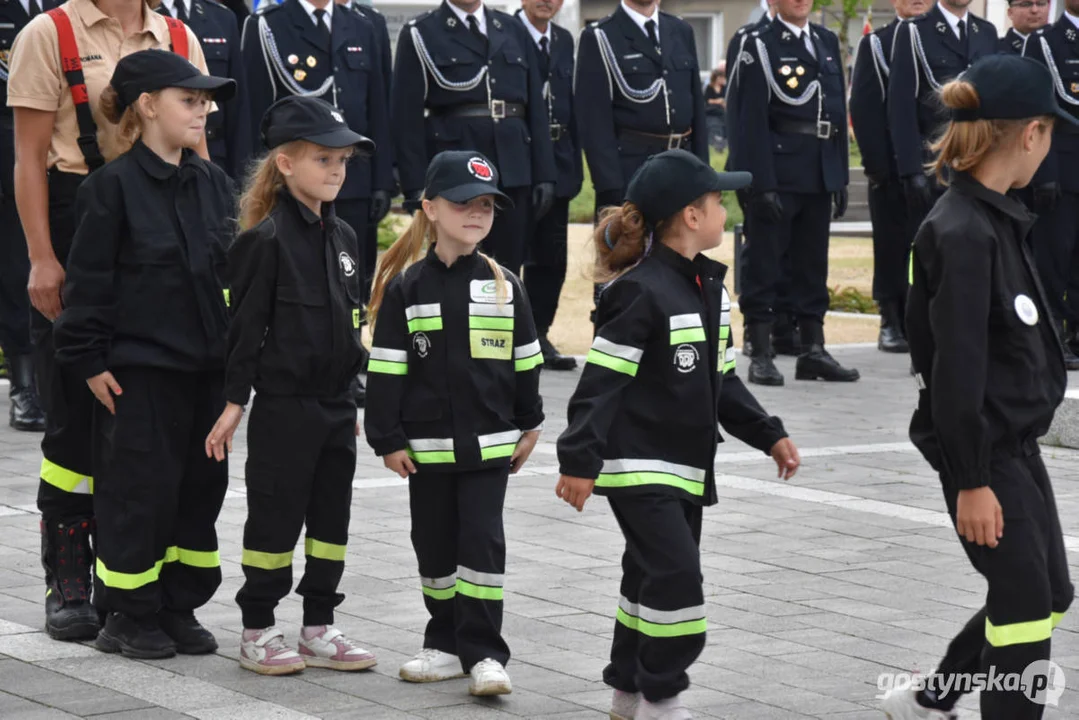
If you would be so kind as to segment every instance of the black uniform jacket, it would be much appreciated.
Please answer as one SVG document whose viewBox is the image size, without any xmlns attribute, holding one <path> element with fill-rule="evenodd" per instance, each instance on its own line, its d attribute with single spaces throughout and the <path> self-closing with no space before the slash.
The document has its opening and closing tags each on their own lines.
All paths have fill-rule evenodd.
<svg viewBox="0 0 1079 720">
<path fill-rule="evenodd" d="M 1071 114 L 1079 116 L 1079 30 L 1066 16 L 1062 16 L 1057 22 L 1032 34 L 1026 43 L 1025 55 L 1047 66 L 1057 82 L 1055 86 L 1059 105 Z M 1033 186 L 1057 181 L 1063 191 L 1079 194 L 1079 132 L 1062 122 L 1057 122 L 1050 151 L 1032 182 Z"/>
<path fill-rule="evenodd" d="M 223 367 L 228 318 L 225 289 L 226 252 L 233 235 L 234 202 L 231 181 L 221 169 L 185 149 L 179 166 L 169 164 L 138 141 L 131 150 L 90 175 L 79 188 L 76 203 L 78 225 L 68 259 L 64 289 L 64 310 L 54 327 L 58 360 L 86 379 L 118 366 L 139 366 L 185 371 L 214 370 Z"/>
<path fill-rule="evenodd" d="M 351 226 L 336 217 L 332 203 L 324 203 L 321 218 L 282 189 L 271 214 L 258 225 L 241 233 L 229 252 L 232 322 L 229 333 L 225 399 L 244 406 L 252 388 L 267 395 L 334 397 L 347 392 L 361 364 L 360 326 L 361 280 L 357 271 L 357 238 Z"/>
<path fill-rule="evenodd" d="M 988 485 L 993 454 L 1014 451 L 1020 443 L 1038 438 L 1048 430 L 1056 407 L 1062 400 L 1067 380 L 1060 342 L 1032 259 L 1024 241 L 1035 217 L 1018 201 L 985 188 L 967 174 L 956 173 L 952 186 L 933 207 L 915 238 L 905 327 L 920 388 L 919 401 L 910 424 L 910 437 L 932 466 L 959 489 Z"/>
<path fill-rule="evenodd" d="M 757 22 L 746 24 L 738 29 L 728 45 L 726 54 L 727 84 L 725 91 L 725 113 L 726 137 L 730 138 L 733 134 L 733 121 L 737 117 L 736 94 L 730 91 L 737 78 L 739 66 L 739 60 L 746 44 L 752 37 L 750 33 L 765 26 L 771 22 L 771 18 L 765 13 Z M 736 148 L 729 146 L 727 162 L 725 169 L 732 170 L 736 161 L 734 155 Z"/>
<path fill-rule="evenodd" d="M 692 262 L 660 243 L 644 261 L 612 283 L 601 296 L 597 314 L 598 331 L 578 385 L 568 405 L 568 426 L 557 442 L 561 474 L 596 479 L 596 494 L 655 492 L 674 494 L 696 503 L 710 505 L 716 502 L 714 463 L 717 444 L 722 441 L 716 422 L 734 436 L 767 453 L 786 434 L 779 418 L 768 416 L 735 373 L 735 355 L 730 334 L 730 300 L 723 285 L 726 267 L 699 254 Z"/>
<path fill-rule="evenodd" d="M 379 457 L 405 449 L 422 468 L 456 471 L 507 465 L 521 433 L 537 429 L 543 424 L 542 399 L 539 393 L 539 373 L 542 357 L 528 299 L 519 280 L 505 268 L 506 297 L 498 297 L 492 268 L 477 252 L 461 257 L 448 268 L 431 249 L 425 257 L 391 280 L 375 322 L 373 345 L 369 362 L 365 430 L 368 442 Z"/>
<path fill-rule="evenodd" d="M 393 90 L 393 121 L 396 156 L 402 189 L 410 193 L 423 189 L 427 163 L 442 150 L 478 150 L 497 164 L 504 188 L 528 187 L 557 180 L 536 46 L 517 18 L 484 6 L 487 40 L 478 39 L 444 2 L 441 6 L 410 21 L 402 29 L 397 43 Z M 452 113 L 459 105 L 488 106 L 488 100 L 524 106 L 524 116 L 510 116 L 495 121 L 492 117 L 463 117 Z M 419 35 L 421 42 L 414 41 L 413 32 Z M 485 67 L 489 75 L 479 76 Z"/>
<path fill-rule="evenodd" d="M 896 28 L 901 21 L 897 18 L 890 23 L 863 37 L 858 45 L 851 83 L 850 112 L 854 133 L 862 156 L 865 173 L 876 185 L 896 176 L 895 158 L 888 126 L 887 92 L 893 44 Z"/>
<path fill-rule="evenodd" d="M 1025 37 L 1013 28 L 1009 28 L 1005 35 L 1000 38 L 998 45 L 998 51 L 1005 54 L 1024 55 L 1026 46 L 1031 36 Z"/>
</svg>

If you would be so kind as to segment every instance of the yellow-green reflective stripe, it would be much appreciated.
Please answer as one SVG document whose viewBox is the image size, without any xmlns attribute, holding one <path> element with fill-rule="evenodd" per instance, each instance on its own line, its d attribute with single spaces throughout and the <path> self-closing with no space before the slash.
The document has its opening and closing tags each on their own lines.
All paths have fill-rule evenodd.
<svg viewBox="0 0 1079 720">
<path fill-rule="evenodd" d="M 399 362 L 387 361 L 370 359 L 368 362 L 368 373 L 378 373 L 394 375 L 407 375 L 408 371 L 408 364 Z"/>
<path fill-rule="evenodd" d="M 735 369 L 736 365 L 736 360 L 731 360 L 731 361 L 723 364 L 722 368 L 722 372 L 725 373 L 729 372 Z"/>
<path fill-rule="evenodd" d="M 730 336 L 730 325 L 722 325 L 720 328 L 720 341 L 726 341 Z"/>
<path fill-rule="evenodd" d="M 197 551 L 180 548 L 176 546 L 170 546 L 166 551 L 164 563 L 178 562 L 185 565 L 198 568 L 210 569 L 220 567 L 220 556 L 219 551 Z"/>
<path fill-rule="evenodd" d="M 635 472 L 633 473 L 607 474 L 601 473 L 597 478 L 595 484 L 599 487 L 619 488 L 624 487 L 632 487 L 650 484 L 657 484 L 680 488 L 693 495 L 703 496 L 704 490 L 704 483 L 687 480 L 672 474 L 656 472 Z"/>
<path fill-rule="evenodd" d="M 443 330 L 443 325 L 441 316 L 434 317 L 416 318 L 408 321 L 408 332 L 413 333 L 423 331 L 428 331 Z"/>
<path fill-rule="evenodd" d="M 410 457 L 420 463 L 455 463 L 455 456 L 453 451 L 423 451 L 417 452 L 410 449 L 406 451 Z"/>
<path fill-rule="evenodd" d="M 913 285 L 914 274 L 913 272 L 914 252 L 914 248 L 912 243 L 911 249 L 908 256 L 908 285 Z"/>
<path fill-rule="evenodd" d="M 1066 613 L 1060 612 L 1053 612 L 1051 615 L 1051 624 L 1054 629 L 1062 620 L 1065 614 Z"/>
<path fill-rule="evenodd" d="M 510 318 L 483 316 L 469 316 L 469 329 L 514 330 L 514 319 Z"/>
<path fill-rule="evenodd" d="M 1045 641 L 1051 637 L 1053 626 L 1053 618 L 1049 617 L 1043 619 L 997 626 L 993 625 L 987 617 L 985 628 L 986 638 L 991 646 L 1000 647 Z"/>
<path fill-rule="evenodd" d="M 697 342 L 702 342 L 706 340 L 705 333 L 703 327 L 698 327 L 694 328 L 687 328 L 671 331 L 670 336 L 670 344 L 674 345 L 677 344 Z"/>
<path fill-rule="evenodd" d="M 93 478 L 74 472 L 43 458 L 40 470 L 40 478 L 47 483 L 68 493 L 93 494 Z M 87 490 L 82 492 L 79 488 L 85 482 Z"/>
<path fill-rule="evenodd" d="M 452 587 L 443 589 L 435 589 L 424 586 L 422 589 L 423 594 L 436 600 L 448 600 L 453 598 L 456 593 L 456 587 Z"/>
<path fill-rule="evenodd" d="M 515 371 L 520 372 L 529 371 L 542 364 L 543 362 L 542 354 L 538 354 L 527 358 L 519 359 L 515 361 Z"/>
<path fill-rule="evenodd" d="M 621 608 L 617 609 L 617 620 L 627 627 L 649 637 L 664 638 L 678 637 L 699 634 L 706 632 L 706 619 L 702 619 L 669 624 L 658 624 L 649 622 L 628 614 Z"/>
<path fill-rule="evenodd" d="M 498 458 L 511 457 L 517 444 L 506 444 L 491 447 L 481 448 L 481 460 L 485 461 Z"/>
<path fill-rule="evenodd" d="M 482 600 L 503 601 L 503 588 L 477 585 L 458 578 L 456 584 L 456 590 L 463 595 Z"/>
<path fill-rule="evenodd" d="M 357 308 L 352 308 L 352 315 L 353 327 L 358 329 L 360 326 L 360 310 Z"/>
<path fill-rule="evenodd" d="M 291 566 L 293 554 L 292 550 L 281 553 L 271 553 L 251 550 L 244 548 L 242 552 L 242 565 L 268 570 L 275 570 L 285 568 Z"/>
<path fill-rule="evenodd" d="M 328 543 L 309 537 L 305 538 L 305 555 L 320 559 L 335 561 L 344 561 L 346 552 L 346 546 Z"/>
<path fill-rule="evenodd" d="M 227 289 L 223 289 L 224 303 L 225 301 L 226 306 L 230 306 L 231 302 L 230 289 L 225 288 Z"/>
<path fill-rule="evenodd" d="M 602 366 L 612 370 L 626 374 L 635 377 L 637 373 L 639 365 L 636 363 L 609 355 L 595 349 L 590 349 L 585 362 Z"/>
<path fill-rule="evenodd" d="M 163 560 L 157 561 L 151 569 L 138 573 L 127 573 L 109 570 L 98 556 L 96 563 L 96 575 L 106 587 L 124 590 L 135 590 L 159 579 L 161 568 L 164 562 Z"/>
</svg>

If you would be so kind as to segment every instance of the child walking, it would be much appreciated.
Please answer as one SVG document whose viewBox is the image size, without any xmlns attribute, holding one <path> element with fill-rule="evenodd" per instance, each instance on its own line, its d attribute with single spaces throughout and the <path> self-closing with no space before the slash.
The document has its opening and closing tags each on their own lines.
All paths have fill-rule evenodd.
<svg viewBox="0 0 1079 720">
<path fill-rule="evenodd" d="M 614 692 L 610 717 L 615 720 L 683 720 L 691 717 L 678 695 L 690 685 L 686 671 L 704 648 L 706 623 L 699 552 L 703 506 L 715 504 L 714 457 L 720 437 L 716 421 L 730 434 L 774 457 L 780 477 L 791 478 L 800 466 L 799 456 L 778 418 L 768 416 L 736 375 L 730 327 L 730 299 L 723 285 L 726 267 L 700 254 L 721 244 L 726 216 L 720 193 L 748 187 L 749 173 L 717 173 L 691 153 L 674 149 L 649 158 L 629 182 L 626 203 L 606 214 L 594 233 L 599 281 L 610 283 L 602 293 L 597 312 L 597 333 L 568 410 L 568 426 L 557 443 L 561 476 L 555 493 L 580 511 L 591 493 L 606 495 L 626 541 L 621 588 L 609 665 L 602 675 Z"/>
<path fill-rule="evenodd" d="M 476 249 L 492 227 L 496 204 L 511 202 L 498 188 L 498 171 L 484 156 L 475 152 L 450 151 L 437 154 L 427 169 L 422 209 L 378 265 L 370 308 L 374 324 L 365 421 L 366 439 L 388 468 L 409 479 L 412 538 L 418 561 L 424 600 L 431 617 L 426 629 L 423 650 L 400 668 L 400 677 L 411 682 L 433 682 L 470 674 L 471 695 L 508 694 L 512 689 L 505 667 L 511 653 L 501 635 L 505 554 L 502 514 L 508 476 L 521 468 L 537 442 L 543 419 L 538 383 L 542 356 L 528 301 L 518 278 Z"/>
<path fill-rule="evenodd" d="M 78 226 L 68 259 L 63 310 L 54 327 L 58 361 L 86 380 L 95 398 L 93 445 L 96 528 L 95 606 L 108 615 L 95 643 L 98 649 L 137 658 L 164 658 L 179 653 L 211 653 L 218 647 L 214 637 L 197 622 L 193 611 L 207 602 L 220 584 L 221 574 L 215 524 L 228 485 L 227 466 L 208 461 L 201 453 L 202 439 L 223 407 L 224 353 L 228 321 L 223 282 L 226 249 L 232 237 L 233 199 L 227 175 L 192 151 L 202 138 L 212 98 L 227 100 L 236 88 L 232 80 L 206 76 L 181 56 L 162 50 L 144 50 L 121 58 L 100 101 L 107 119 L 116 124 L 131 149 L 89 176 L 77 192 Z"/>
<path fill-rule="evenodd" d="M 291 96 L 272 105 L 262 119 L 262 141 L 269 151 L 253 170 L 241 204 L 242 231 L 229 253 L 233 318 L 229 333 L 225 393 L 227 406 L 205 442 L 205 453 L 224 460 L 253 388 L 256 393 L 248 426 L 248 457 L 245 474 L 248 514 L 244 532 L 242 563 L 245 581 L 236 598 L 243 615 L 240 666 L 259 674 L 283 675 L 314 666 L 354 672 L 375 666 L 375 657 L 334 628 L 334 609 L 345 597 L 337 591 L 344 567 L 359 426 L 351 386 L 360 365 L 359 315 L 362 296 L 355 231 L 335 216 L 333 202 L 345 179 L 347 162 L 357 152 L 371 153 L 374 143 L 349 129 L 340 113 L 319 99 Z M 291 591 L 293 552 L 305 523 L 305 573 L 296 590 L 303 598 L 303 623 L 297 652 L 289 648 L 275 622 L 275 606 Z"/>
</svg>

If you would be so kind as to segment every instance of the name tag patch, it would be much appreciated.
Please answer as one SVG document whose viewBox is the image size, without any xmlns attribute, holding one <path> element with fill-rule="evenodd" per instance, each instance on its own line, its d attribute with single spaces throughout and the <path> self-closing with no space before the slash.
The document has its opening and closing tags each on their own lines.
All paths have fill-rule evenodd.
<svg viewBox="0 0 1079 720">
<path fill-rule="evenodd" d="M 470 330 L 470 353 L 472 358 L 477 359 L 510 360 L 513 355 L 513 333 L 508 331 L 476 330 Z"/>
<path fill-rule="evenodd" d="M 497 286 L 495 279 L 490 280 L 472 280 L 470 283 L 470 298 L 472 302 L 481 303 L 495 303 L 498 301 Z M 513 286 L 511 282 L 507 280 L 505 284 L 505 302 L 510 303 L 513 299 Z"/>
</svg>

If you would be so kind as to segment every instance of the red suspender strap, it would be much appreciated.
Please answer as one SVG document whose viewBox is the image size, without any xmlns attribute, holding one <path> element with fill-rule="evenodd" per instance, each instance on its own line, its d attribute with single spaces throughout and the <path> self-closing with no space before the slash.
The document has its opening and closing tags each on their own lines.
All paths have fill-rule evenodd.
<svg viewBox="0 0 1079 720">
<path fill-rule="evenodd" d="M 69 17 L 61 7 L 46 11 L 56 27 L 62 69 L 69 86 L 74 105 L 79 133 L 78 144 L 91 173 L 105 163 L 97 141 L 97 129 L 92 116 L 87 89 L 84 78 L 78 47 Z"/>
<path fill-rule="evenodd" d="M 169 29 L 171 48 L 173 52 L 189 60 L 187 29 L 185 24 L 178 19 L 166 16 L 165 19 Z"/>
</svg>

